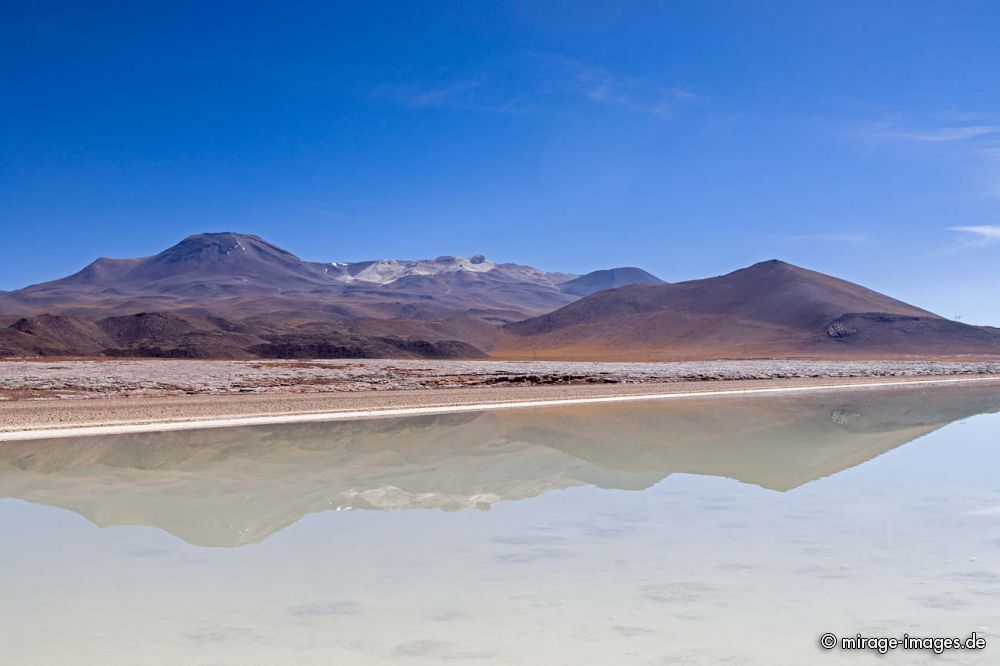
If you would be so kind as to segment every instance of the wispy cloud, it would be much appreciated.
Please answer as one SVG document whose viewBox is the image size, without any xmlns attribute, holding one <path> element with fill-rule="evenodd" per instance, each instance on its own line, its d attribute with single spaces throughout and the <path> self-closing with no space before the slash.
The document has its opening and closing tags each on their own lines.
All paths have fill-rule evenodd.
<svg viewBox="0 0 1000 666">
<path fill-rule="evenodd" d="M 966 245 L 973 244 L 977 245 L 990 244 L 1000 242 L 1000 226 L 994 225 L 976 225 L 972 226 L 962 226 L 950 227 L 949 230 L 963 235 L 961 242 Z"/>
<path fill-rule="evenodd" d="M 989 197 L 1000 197 L 1000 114 L 993 113 L 947 112 L 915 118 L 907 114 L 895 114 L 864 123 L 853 132 L 854 136 L 867 142 L 871 150 L 880 150 L 893 144 L 900 145 L 908 144 L 916 148 L 922 145 L 924 150 L 933 150 L 935 155 L 951 160 L 957 169 L 964 171 L 977 183 L 982 195 Z"/>
<path fill-rule="evenodd" d="M 679 105 L 703 101 L 704 97 L 683 87 L 667 85 L 640 77 L 621 75 L 603 67 L 587 64 L 578 60 L 555 54 L 531 54 L 546 74 L 546 84 L 553 89 L 566 94 L 578 96 L 593 103 L 614 105 L 631 111 L 660 116 L 669 116 Z"/>
<path fill-rule="evenodd" d="M 372 89 L 372 96 L 388 99 L 392 101 L 411 108 L 436 108 L 458 106 L 469 103 L 471 93 L 485 84 L 483 79 L 467 79 L 428 85 L 423 85 L 411 83 L 391 83 L 379 84 Z"/>
<path fill-rule="evenodd" d="M 952 125 L 945 125 L 929 127 L 908 127 L 889 122 L 881 121 L 870 125 L 867 129 L 861 132 L 862 136 L 875 139 L 931 143 L 962 142 L 988 137 L 1000 138 L 1000 124 Z"/>
<path fill-rule="evenodd" d="M 474 76 L 460 76 L 447 80 L 431 82 L 395 82 L 379 84 L 370 90 L 373 97 L 385 99 L 410 108 L 450 108 L 507 113 L 522 113 L 542 110 L 548 105 L 569 101 L 613 107 L 632 112 L 667 118 L 680 106 L 704 101 L 704 97 L 688 89 L 639 77 L 624 75 L 602 67 L 557 54 L 531 52 L 505 59 L 484 68 Z"/>
</svg>

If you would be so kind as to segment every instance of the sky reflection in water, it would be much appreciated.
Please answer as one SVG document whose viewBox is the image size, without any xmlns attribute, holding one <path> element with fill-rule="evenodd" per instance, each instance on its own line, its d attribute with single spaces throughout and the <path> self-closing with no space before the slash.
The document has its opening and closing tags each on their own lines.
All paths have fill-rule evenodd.
<svg viewBox="0 0 1000 666">
<path fill-rule="evenodd" d="M 0 498 L 2 580 L 0 663 L 569 663 L 864 663 L 873 655 L 821 652 L 815 644 L 821 632 L 963 636 L 976 630 L 993 644 L 980 654 L 945 654 L 944 663 L 987 663 L 999 646 L 1000 550 L 999 387 L 981 386 L 928 389 L 871 390 L 750 399 L 702 399 L 333 423 L 10 443 L 0 446 Z M 928 655 L 899 652 L 893 663 L 923 663 Z"/>
</svg>

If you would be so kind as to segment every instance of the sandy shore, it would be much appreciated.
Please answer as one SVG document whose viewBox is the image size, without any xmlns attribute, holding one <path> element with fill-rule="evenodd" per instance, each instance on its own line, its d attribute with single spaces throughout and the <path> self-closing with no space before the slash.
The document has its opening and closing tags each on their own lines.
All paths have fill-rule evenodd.
<svg viewBox="0 0 1000 666">
<path fill-rule="evenodd" d="M 413 389 L 299 393 L 209 394 L 174 396 L 109 396 L 69 400 L 47 399 L 8 400 L 0 403 L 0 441 L 58 436 L 76 436 L 179 429 L 354 418 L 566 404 L 702 396 L 729 396 L 823 390 L 868 389 L 893 386 L 915 388 L 919 385 L 941 385 L 974 382 L 995 382 L 1000 392 L 1000 373 L 996 374 L 882 377 L 799 377 L 758 380 L 685 381 L 606 384 L 529 385 L 467 388 Z"/>
</svg>

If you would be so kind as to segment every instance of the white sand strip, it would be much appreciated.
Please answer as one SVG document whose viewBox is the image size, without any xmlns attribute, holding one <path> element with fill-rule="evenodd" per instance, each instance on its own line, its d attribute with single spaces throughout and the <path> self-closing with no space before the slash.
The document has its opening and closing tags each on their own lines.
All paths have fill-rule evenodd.
<svg viewBox="0 0 1000 666">
<path fill-rule="evenodd" d="M 75 426 L 0 432 L 0 441 L 17 441 L 53 438 L 78 437 L 249 426 L 335 421 L 510 409 L 517 409 L 556 406 L 662 400 L 679 398 L 730 397 L 896 387 L 914 387 L 981 382 L 1000 382 L 996 376 L 901 381 L 897 380 L 843 384 L 830 384 L 784 387 L 673 392 L 646 394 L 460 404 L 416 407 L 385 408 L 381 409 L 280 414 L 249 417 L 170 421 L 114 425 Z"/>
</svg>

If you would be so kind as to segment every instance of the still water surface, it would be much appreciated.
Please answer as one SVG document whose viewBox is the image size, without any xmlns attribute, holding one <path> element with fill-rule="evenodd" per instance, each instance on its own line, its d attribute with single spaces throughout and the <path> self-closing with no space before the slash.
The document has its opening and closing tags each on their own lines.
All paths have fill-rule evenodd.
<svg viewBox="0 0 1000 666">
<path fill-rule="evenodd" d="M 1000 386 L 863 390 L 785 397 L 702 399 L 105 437 L 0 444 L 0 522 L 0 664 L 647 664 L 1000 663 Z M 819 634 L 882 636 L 965 636 L 975 631 L 989 643 L 983 652 L 870 654 L 820 650 Z"/>
</svg>

